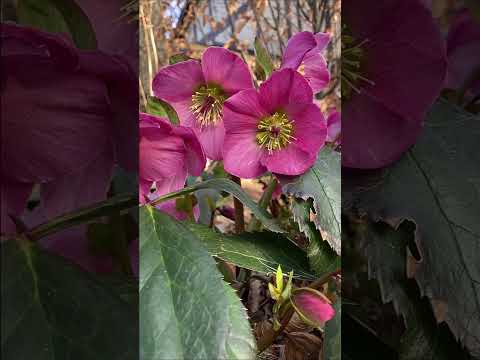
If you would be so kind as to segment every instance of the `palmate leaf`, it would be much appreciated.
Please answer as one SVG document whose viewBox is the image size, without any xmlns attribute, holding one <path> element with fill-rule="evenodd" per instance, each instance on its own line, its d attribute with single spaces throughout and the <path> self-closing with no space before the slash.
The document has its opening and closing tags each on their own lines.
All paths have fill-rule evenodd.
<svg viewBox="0 0 480 360">
<path fill-rule="evenodd" d="M 145 360 L 170 359 L 255 359 L 255 344 L 245 310 L 235 292 L 224 283 L 213 259 L 196 236 L 183 224 L 176 221 L 152 207 L 144 206 L 140 210 L 140 359 Z"/>
<path fill-rule="evenodd" d="M 138 317 L 136 308 L 121 299 L 118 294 L 77 267 L 68 263 L 62 258 L 48 254 L 34 244 L 24 239 L 5 240 L 1 245 L 1 268 L 2 272 L 1 291 L 2 296 L 1 307 L 1 359 L 6 360 L 31 359 L 46 360 L 69 359 L 73 360 L 102 359 L 132 359 L 138 357 Z"/>
<path fill-rule="evenodd" d="M 205 246 L 212 255 L 226 261 L 250 270 L 267 273 L 274 273 L 280 264 L 285 273 L 293 271 L 295 277 L 307 280 L 315 280 L 315 274 L 310 271 L 306 254 L 305 252 L 287 238 L 279 234 L 268 232 L 245 233 L 238 235 L 226 235 L 218 232 L 206 226 L 194 223 L 187 223 L 186 225 L 199 239 Z"/>
<path fill-rule="evenodd" d="M 97 43 L 95 33 L 89 19 L 77 3 L 73 0 L 17 0 L 17 12 L 18 22 L 23 25 L 31 26 L 46 31 L 56 33 L 70 34 L 76 46 L 81 49 L 93 50 L 97 48 Z"/>
<path fill-rule="evenodd" d="M 409 257 L 407 272 L 417 280 L 423 294 L 428 296 L 434 303 L 438 321 L 446 321 L 456 336 L 475 357 L 480 358 L 480 288 L 480 224 L 479 220 L 480 208 L 480 153 L 478 149 L 478 140 L 480 136 L 480 118 L 469 114 L 444 101 L 438 101 L 429 114 L 423 135 L 415 146 L 396 164 L 384 172 L 375 186 L 371 184 L 355 194 L 353 203 L 358 207 L 370 213 L 374 220 L 383 220 L 397 227 L 407 218 L 416 224 L 415 240 L 420 251 L 421 262 Z"/>
<path fill-rule="evenodd" d="M 315 213 L 314 222 L 317 228 L 321 230 L 326 234 L 325 239 L 335 251 L 339 255 L 341 251 L 341 240 L 340 236 L 341 230 L 341 165 L 340 154 L 328 147 L 324 147 L 318 155 L 317 161 L 311 169 L 301 176 L 296 178 L 291 182 L 284 185 L 283 190 L 287 193 L 304 200 L 313 199 L 313 205 Z"/>
</svg>

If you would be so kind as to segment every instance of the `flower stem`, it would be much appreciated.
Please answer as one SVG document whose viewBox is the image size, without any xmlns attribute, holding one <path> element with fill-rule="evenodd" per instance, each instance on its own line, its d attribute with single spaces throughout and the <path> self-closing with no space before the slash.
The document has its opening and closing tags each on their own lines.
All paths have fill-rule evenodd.
<svg viewBox="0 0 480 360">
<path fill-rule="evenodd" d="M 264 191 L 259 201 L 259 207 L 263 209 L 266 209 L 271 200 L 273 193 L 274 192 L 277 185 L 277 180 L 274 176 L 272 178 L 266 189 Z M 247 228 L 248 231 L 251 232 L 259 230 L 261 223 L 256 217 L 252 219 Z"/>
<path fill-rule="evenodd" d="M 318 290 L 320 289 L 322 285 L 323 285 L 327 282 L 333 277 L 341 273 L 341 269 L 337 269 L 337 270 L 330 272 L 326 274 L 309 285 L 310 288 Z"/>
<path fill-rule="evenodd" d="M 266 332 L 263 335 L 257 342 L 257 351 L 259 355 L 261 353 L 273 344 L 277 337 L 282 334 L 286 327 L 290 321 L 295 311 L 293 307 L 290 307 L 285 313 L 280 322 L 281 326 L 278 330 L 273 330 L 273 326 Z"/>
<path fill-rule="evenodd" d="M 40 239 L 46 236 L 57 232 L 61 230 L 75 226 L 80 224 L 84 224 L 96 219 L 115 213 L 129 209 L 138 205 L 138 201 L 136 197 L 130 194 L 123 195 L 119 195 L 92 205 L 74 211 L 57 217 L 50 220 L 35 227 L 26 233 L 27 237 L 33 241 Z"/>
<path fill-rule="evenodd" d="M 238 200 L 238 199 L 234 197 L 235 220 L 235 232 L 238 234 L 242 233 L 245 231 L 244 210 L 243 203 Z M 241 188 L 241 179 L 238 177 L 232 175 L 232 181 L 239 185 Z"/>
</svg>

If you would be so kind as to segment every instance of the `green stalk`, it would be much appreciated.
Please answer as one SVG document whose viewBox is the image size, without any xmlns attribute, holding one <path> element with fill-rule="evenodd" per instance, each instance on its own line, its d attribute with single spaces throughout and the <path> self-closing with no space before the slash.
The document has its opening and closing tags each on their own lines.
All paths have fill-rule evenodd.
<svg viewBox="0 0 480 360">
<path fill-rule="evenodd" d="M 265 209 L 267 208 L 269 203 L 270 203 L 273 193 L 277 185 L 277 179 L 273 176 L 271 180 L 261 197 L 258 204 L 260 208 Z M 257 231 L 260 229 L 261 223 L 256 217 L 253 217 L 247 228 L 248 233 L 249 232 Z"/>
<path fill-rule="evenodd" d="M 106 200 L 57 217 L 35 227 L 26 233 L 26 235 L 30 240 L 35 241 L 49 235 L 70 227 L 90 222 L 93 220 L 125 210 L 129 209 L 138 205 L 138 199 L 134 196 L 130 194 L 123 194 L 110 198 Z"/>
</svg>

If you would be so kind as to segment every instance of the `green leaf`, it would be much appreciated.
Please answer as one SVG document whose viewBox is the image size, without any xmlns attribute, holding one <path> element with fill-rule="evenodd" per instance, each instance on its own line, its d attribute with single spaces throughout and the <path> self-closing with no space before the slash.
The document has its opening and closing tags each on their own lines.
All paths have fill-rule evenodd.
<svg viewBox="0 0 480 360">
<path fill-rule="evenodd" d="M 99 280 L 108 287 L 122 299 L 133 306 L 138 310 L 139 297 L 138 286 L 138 282 L 137 278 L 119 273 L 108 273 L 104 275 L 98 275 Z"/>
<path fill-rule="evenodd" d="M 192 59 L 186 55 L 182 53 L 177 53 L 179 54 L 175 54 L 171 56 L 170 56 L 169 60 L 169 64 L 172 65 L 181 62 L 186 61 Z"/>
<path fill-rule="evenodd" d="M 271 57 L 264 45 L 262 41 L 257 37 L 256 37 L 254 42 L 254 46 L 256 58 L 257 63 L 261 66 L 265 73 L 266 77 L 267 79 L 273 71 L 274 69 L 274 65 Z"/>
<path fill-rule="evenodd" d="M 177 114 L 175 110 L 171 105 L 164 101 L 160 99 L 151 96 L 148 98 L 146 112 L 150 114 L 169 119 L 172 124 L 177 125 L 179 124 L 179 119 Z"/>
<path fill-rule="evenodd" d="M 184 188 L 178 191 L 167 194 L 155 200 L 152 204 L 155 204 L 182 196 L 196 191 L 202 189 L 214 189 L 227 192 L 235 197 L 251 210 L 255 217 L 260 220 L 267 229 L 276 232 L 282 233 L 285 231 L 280 228 L 278 224 L 267 211 L 259 207 L 243 190 L 239 185 L 228 179 L 210 179 L 212 180 L 203 181 Z"/>
<path fill-rule="evenodd" d="M 1 291 L 1 329 L 2 359 L 7 360 L 26 359 L 45 360 L 68 359 L 74 360 L 97 359 L 132 359 L 138 356 L 137 310 L 100 282 L 76 266 L 69 264 L 62 258 L 48 254 L 34 244 L 23 239 L 7 240 L 1 243 L 1 268 L 2 272 Z"/>
<path fill-rule="evenodd" d="M 439 314 L 439 320 L 445 320 L 455 335 L 475 357 L 480 357 L 480 342 L 477 337 L 480 332 L 480 317 L 472 315 L 480 313 L 480 273 L 478 251 L 480 244 L 480 224 L 479 220 L 480 206 L 479 180 L 480 176 L 480 153 L 478 149 L 478 140 L 480 136 L 480 117 L 472 115 L 444 101 L 438 101 L 431 110 L 425 123 L 424 134 L 404 158 L 379 176 L 380 180 L 373 186 L 357 185 L 356 201 L 360 210 L 367 211 L 375 221 L 382 220 L 397 227 L 406 219 L 414 222 L 416 226 L 415 239 L 416 245 L 420 252 L 421 262 L 409 257 L 408 273 L 417 280 L 422 292 L 448 310 L 444 316 Z"/>
<path fill-rule="evenodd" d="M 198 221 L 203 224 L 208 225 L 212 222 L 217 201 L 221 199 L 221 194 L 218 190 L 212 189 L 203 189 L 195 192 L 195 197 L 197 198 L 198 206 L 200 211 L 200 215 Z"/>
<path fill-rule="evenodd" d="M 81 49 L 94 50 L 97 48 L 97 42 L 94 30 L 89 19 L 80 7 L 74 0 L 17 0 L 17 19 L 20 24 L 34 27 L 48 32 L 70 34 L 76 46 Z"/>
<path fill-rule="evenodd" d="M 336 302 L 333 306 L 336 312 L 334 318 L 327 322 L 325 326 L 325 337 L 323 349 L 324 354 L 323 355 L 323 360 L 341 360 L 341 312 L 342 308 L 341 303 L 341 298 L 339 297 Z"/>
<path fill-rule="evenodd" d="M 305 252 L 287 238 L 281 235 L 270 232 L 245 233 L 238 235 L 226 235 L 218 232 L 206 226 L 194 223 L 187 223 L 186 226 L 197 236 L 212 255 L 226 261 L 247 269 L 265 273 L 275 273 L 279 264 L 286 273 L 292 271 L 294 272 L 294 277 L 301 278 L 308 280 L 314 280 L 315 276 L 310 270 Z"/>
<path fill-rule="evenodd" d="M 307 251 L 310 266 L 317 276 L 320 277 L 341 267 L 341 259 L 323 239 L 319 231 L 310 220 L 310 211 L 312 204 L 311 200 L 306 201 L 301 199 L 294 199 L 292 203 L 292 211 L 294 220 L 298 223 L 300 231 L 304 233 L 309 240 Z"/>
<path fill-rule="evenodd" d="M 313 199 L 313 205 L 315 213 L 314 222 L 317 228 L 323 232 L 325 239 L 335 251 L 339 255 L 341 251 L 341 166 L 340 154 L 329 147 L 324 147 L 318 155 L 317 161 L 310 170 L 290 183 L 283 186 L 283 191 L 303 200 Z"/>
<path fill-rule="evenodd" d="M 368 279 L 377 279 L 383 303 L 392 302 L 397 313 L 402 315 L 407 329 L 402 338 L 399 351 L 400 360 L 433 359 L 437 360 L 458 359 L 464 358 L 462 351 L 451 334 L 443 331 L 436 324 L 430 308 L 425 309 L 425 305 L 420 300 L 415 287 L 413 292 L 412 287 L 407 278 L 407 248 L 414 238 L 414 225 L 410 222 L 403 222 L 397 230 L 385 223 L 357 222 L 353 225 L 355 229 L 355 236 L 347 241 L 357 246 L 368 259 Z"/>
<path fill-rule="evenodd" d="M 235 292 L 224 283 L 213 259 L 195 235 L 183 224 L 149 206 L 140 208 L 140 359 L 145 360 L 170 359 L 255 359 L 255 344 L 245 310 Z"/>
</svg>

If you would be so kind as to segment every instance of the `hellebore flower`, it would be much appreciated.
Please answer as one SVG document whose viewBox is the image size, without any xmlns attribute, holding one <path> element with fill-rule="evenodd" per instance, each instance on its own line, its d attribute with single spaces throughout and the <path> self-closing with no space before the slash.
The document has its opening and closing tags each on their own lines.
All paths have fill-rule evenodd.
<svg viewBox="0 0 480 360">
<path fill-rule="evenodd" d="M 180 121 L 183 126 L 191 127 L 197 135 L 204 149 L 206 156 L 213 160 L 222 160 L 222 148 L 225 132 L 223 121 L 223 104 L 227 98 L 242 90 L 253 88 L 252 78 L 247 65 L 235 54 L 227 49 L 216 47 L 210 47 L 203 53 L 201 62 L 194 60 L 189 60 L 162 68 L 155 77 L 152 85 L 155 96 L 170 103 L 178 113 Z"/>
<path fill-rule="evenodd" d="M 135 88 L 135 75 L 128 66 L 118 58 L 98 52 L 83 52 L 75 48 L 62 37 L 34 29 L 10 24 L 1 24 L 2 51 L 1 62 L 2 68 L 1 83 L 2 161 L 1 171 L 2 189 L 2 210 L 6 209 L 8 214 L 18 216 L 22 214 L 34 184 L 40 184 L 41 202 L 48 218 L 100 200 L 106 197 L 114 162 L 128 164 L 131 169 L 136 168 L 131 162 L 124 161 L 118 140 L 123 134 L 121 130 L 132 119 L 127 117 L 128 109 L 118 119 L 112 106 L 117 100 L 113 98 L 113 93 L 121 96 L 124 106 L 136 109 L 138 103 Z M 15 230 L 8 216 L 2 211 L 1 233 L 9 233 Z M 111 92 L 117 88 L 125 89 Z"/>
<path fill-rule="evenodd" d="M 233 96 L 226 101 L 224 107 L 224 120 L 226 132 L 223 155 L 225 171 L 243 178 L 255 178 L 268 170 L 277 174 L 290 175 L 298 175 L 303 173 L 312 166 L 317 157 L 317 153 L 324 144 L 327 132 L 325 120 L 320 110 L 312 101 L 313 96 L 312 91 L 307 81 L 297 72 L 291 69 L 283 69 L 273 73 L 269 79 L 261 84 L 259 92 L 253 89 L 243 91 Z"/>
<path fill-rule="evenodd" d="M 463 10 L 455 19 L 450 28 L 447 38 L 447 54 L 449 63 L 446 87 L 453 89 L 463 89 L 473 96 L 480 94 L 480 24 L 474 20 L 469 10 Z"/>
<path fill-rule="evenodd" d="M 341 142 L 340 136 L 341 132 L 341 113 L 334 109 L 332 110 L 331 110 L 327 118 L 327 134 L 326 141 L 329 142 L 340 144 Z"/>
<path fill-rule="evenodd" d="M 330 36 L 325 33 L 319 33 L 315 34 L 306 31 L 297 33 L 289 39 L 287 46 L 283 55 L 281 69 L 288 68 L 296 70 L 303 64 L 304 66 L 304 76 L 312 87 L 313 93 L 317 93 L 326 87 L 330 80 L 330 75 L 325 58 L 321 54 L 328 44 L 330 40 Z"/>
<path fill-rule="evenodd" d="M 140 202 L 143 203 L 150 198 L 150 189 L 155 182 L 155 197 L 163 195 L 183 188 L 188 175 L 199 176 L 204 169 L 206 162 L 205 156 L 201 146 L 193 130 L 182 126 L 172 126 L 167 120 L 151 115 L 140 113 L 139 164 L 139 190 Z M 161 204 L 159 208 L 175 216 L 175 199 Z"/>
<path fill-rule="evenodd" d="M 316 290 L 308 288 L 301 288 L 293 290 L 291 298 L 292 305 L 303 320 L 315 327 L 321 327 L 335 316 L 335 311 L 331 304 L 330 300 L 320 292 Z"/>
<path fill-rule="evenodd" d="M 95 32 L 98 49 L 112 55 L 118 55 L 126 58 L 131 67 L 136 71 L 138 68 L 139 57 L 138 52 L 138 22 L 132 21 L 128 18 L 128 14 L 123 10 L 126 2 L 123 0 L 75 0 L 90 20 Z"/>
<path fill-rule="evenodd" d="M 423 120 L 427 111 L 439 94 L 443 86 L 447 67 L 445 43 L 430 11 L 418 0 L 389 0 L 383 1 L 369 0 L 363 1 L 345 0 L 342 9 L 342 70 L 341 75 L 343 120 L 342 133 L 342 164 L 347 167 L 368 169 L 384 167 L 399 159 L 404 152 L 415 142 L 423 127 Z"/>
</svg>

